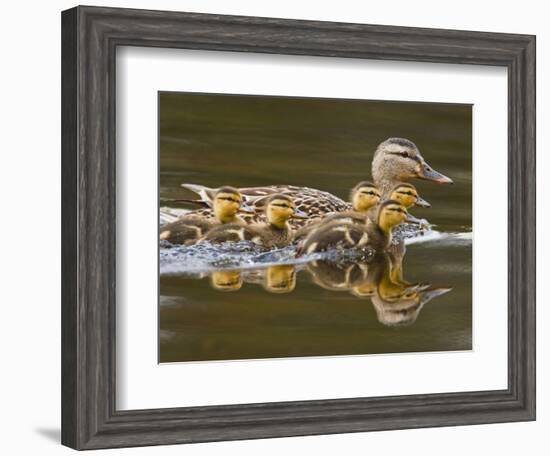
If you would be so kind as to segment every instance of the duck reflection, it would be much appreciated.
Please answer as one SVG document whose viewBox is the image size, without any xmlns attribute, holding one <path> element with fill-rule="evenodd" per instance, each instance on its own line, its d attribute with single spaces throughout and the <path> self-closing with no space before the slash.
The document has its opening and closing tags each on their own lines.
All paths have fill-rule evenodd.
<svg viewBox="0 0 550 456">
<path fill-rule="evenodd" d="M 294 265 L 278 265 L 268 267 L 264 269 L 243 271 L 235 270 L 216 271 L 211 273 L 210 278 L 211 286 L 215 289 L 221 291 L 236 291 L 242 288 L 243 283 L 257 284 L 262 286 L 267 292 L 280 294 L 292 292 L 295 288 L 296 284 L 296 269 Z"/>
<path fill-rule="evenodd" d="M 378 254 L 367 261 L 347 260 L 315 260 L 300 266 L 292 265 L 274 265 L 263 269 L 220 271 L 213 272 L 210 277 L 212 287 L 221 291 L 237 291 L 246 283 L 259 285 L 268 292 L 279 294 L 292 292 L 296 287 L 297 267 L 306 271 L 317 286 L 335 292 L 347 292 L 361 299 L 368 298 L 372 303 L 379 322 L 387 326 L 403 326 L 412 324 L 416 321 L 424 305 L 433 299 L 449 292 L 453 288 L 445 287 L 434 287 L 430 282 L 410 282 L 403 278 L 403 250 L 399 256 L 392 252 Z"/>
<path fill-rule="evenodd" d="M 314 283 L 326 289 L 337 291 L 347 291 L 360 298 L 370 298 L 376 312 L 378 320 L 383 324 L 388 326 L 407 325 L 415 322 L 424 305 L 434 298 L 449 292 L 452 288 L 442 287 L 434 287 L 428 282 L 411 283 L 403 279 L 403 273 L 402 262 L 392 262 L 391 256 L 386 254 L 380 254 L 367 263 L 350 263 L 322 261 L 313 261 L 307 265 L 307 270 L 312 276 Z"/>
<path fill-rule="evenodd" d="M 211 273 L 210 280 L 211 286 L 216 289 L 222 291 L 237 291 L 242 287 L 243 281 L 240 271 L 216 271 Z"/>
<path fill-rule="evenodd" d="M 296 284 L 296 268 L 292 265 L 280 265 L 278 266 L 273 266 L 269 267 L 265 270 L 264 277 L 263 286 L 266 291 L 273 293 L 288 293 L 294 291 Z"/>
</svg>

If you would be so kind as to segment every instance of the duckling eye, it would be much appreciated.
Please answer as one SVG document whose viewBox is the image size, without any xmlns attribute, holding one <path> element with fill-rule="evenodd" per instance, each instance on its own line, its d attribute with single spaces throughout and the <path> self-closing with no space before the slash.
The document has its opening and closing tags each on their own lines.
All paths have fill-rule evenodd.
<svg viewBox="0 0 550 456">
<path fill-rule="evenodd" d="M 390 211 L 402 213 L 406 212 L 404 210 L 400 208 L 395 208 L 395 207 L 393 208 L 389 208 Z"/>
</svg>

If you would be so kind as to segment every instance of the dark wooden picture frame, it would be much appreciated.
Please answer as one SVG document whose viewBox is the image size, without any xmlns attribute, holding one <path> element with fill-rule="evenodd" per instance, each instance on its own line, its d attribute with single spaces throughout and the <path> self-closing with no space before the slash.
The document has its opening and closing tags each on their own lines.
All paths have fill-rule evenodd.
<svg viewBox="0 0 550 456">
<path fill-rule="evenodd" d="M 259 438 L 535 420 L 535 36 L 321 22 L 90 7 L 78 7 L 62 12 L 62 443 L 76 449 L 88 449 Z M 116 409 L 115 330 L 116 326 L 115 125 L 115 58 L 117 46 L 132 46 L 210 50 L 500 66 L 508 69 L 508 199 L 508 388 L 504 390 L 398 396 L 123 411 Z"/>
</svg>

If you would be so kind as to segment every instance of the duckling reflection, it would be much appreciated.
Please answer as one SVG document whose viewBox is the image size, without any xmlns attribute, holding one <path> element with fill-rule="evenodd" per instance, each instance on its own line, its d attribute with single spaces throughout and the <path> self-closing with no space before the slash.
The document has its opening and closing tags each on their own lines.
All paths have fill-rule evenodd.
<svg viewBox="0 0 550 456">
<path fill-rule="evenodd" d="M 210 284 L 214 289 L 222 291 L 236 291 L 241 289 L 244 283 L 260 285 L 268 292 L 279 294 L 292 292 L 295 288 L 296 284 L 296 269 L 294 265 L 277 265 L 275 266 L 270 266 L 264 269 L 241 271 L 233 270 L 215 271 L 210 274 Z"/>
<path fill-rule="evenodd" d="M 296 268 L 292 265 L 280 265 L 276 266 L 271 266 L 266 269 L 262 286 L 267 291 L 271 293 L 277 293 L 279 294 L 292 292 L 295 288 L 296 284 Z"/>
<path fill-rule="evenodd" d="M 339 261 L 337 262 L 325 260 L 316 260 L 307 264 L 306 269 L 311 275 L 313 282 L 317 285 L 325 289 L 332 291 L 349 291 L 352 286 L 357 283 L 362 283 L 368 273 L 368 267 L 366 262 L 359 262 Z"/>
<path fill-rule="evenodd" d="M 436 297 L 447 293 L 453 289 L 451 288 L 442 287 L 438 288 L 432 288 L 430 284 L 418 284 L 403 288 L 403 291 L 398 295 L 393 294 L 388 300 L 385 300 L 382 294 L 374 294 L 371 299 L 379 321 L 386 326 L 405 326 L 413 324 L 417 319 L 420 312 L 426 303 Z"/>
<path fill-rule="evenodd" d="M 210 280 L 211 286 L 216 289 L 222 291 L 236 291 L 241 289 L 243 281 L 240 271 L 216 271 L 211 273 Z"/>
<path fill-rule="evenodd" d="M 415 322 L 424 305 L 436 297 L 451 291 L 451 288 L 439 287 L 433 287 L 427 282 L 410 283 L 401 278 L 402 270 L 396 271 L 389 255 L 381 254 L 376 256 L 368 262 L 345 262 L 313 261 L 307 265 L 307 270 L 311 275 L 314 283 L 326 289 L 334 291 L 347 291 L 360 298 L 370 297 L 379 321 L 386 326 L 409 325 Z"/>
</svg>

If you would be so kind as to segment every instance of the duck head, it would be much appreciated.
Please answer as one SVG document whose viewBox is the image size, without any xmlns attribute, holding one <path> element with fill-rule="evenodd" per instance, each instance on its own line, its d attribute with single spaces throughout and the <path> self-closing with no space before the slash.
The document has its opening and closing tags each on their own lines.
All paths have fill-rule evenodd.
<svg viewBox="0 0 550 456">
<path fill-rule="evenodd" d="M 393 200 L 387 200 L 382 203 L 378 209 L 377 224 L 384 233 L 389 236 L 393 227 L 405 222 L 410 217 L 405 207 L 397 201 Z"/>
<path fill-rule="evenodd" d="M 381 196 L 380 192 L 376 186 L 370 182 L 364 181 L 358 184 L 352 189 L 350 197 L 354 211 L 359 212 L 367 212 L 372 207 L 376 206 L 380 201 Z"/>
<path fill-rule="evenodd" d="M 252 212 L 254 211 L 247 206 L 238 190 L 232 187 L 227 186 L 219 188 L 213 198 L 213 208 L 217 219 L 223 223 L 231 223 L 235 221 L 237 213 L 241 210 L 248 212 Z"/>
<path fill-rule="evenodd" d="M 430 207 L 431 205 L 426 201 L 419 196 L 417 191 L 415 187 L 411 184 L 407 183 L 400 183 L 395 186 L 390 193 L 389 199 L 397 201 L 408 209 L 414 205 L 422 207 Z"/>
<path fill-rule="evenodd" d="M 433 169 L 425 160 L 420 153 L 417 147 L 412 141 L 402 138 L 389 138 L 380 144 L 375 153 L 372 164 L 372 173 L 375 184 L 381 189 L 385 197 L 396 184 L 396 183 L 410 180 L 416 178 L 427 180 L 437 183 L 444 184 L 453 182 L 450 178 Z"/>
<path fill-rule="evenodd" d="M 403 326 L 410 325 L 414 323 L 425 304 L 437 297 L 450 292 L 453 288 L 443 287 L 433 287 L 428 283 L 424 284 L 413 284 L 406 286 L 401 286 L 393 284 L 389 287 L 385 284 L 380 284 L 376 293 L 372 296 L 371 301 L 376 311 L 378 320 L 383 324 L 387 326 Z"/>
<path fill-rule="evenodd" d="M 307 215 L 296 207 L 294 201 L 288 196 L 280 194 L 276 194 L 269 198 L 266 203 L 266 215 L 269 223 L 274 226 L 280 229 L 284 228 L 289 218 L 293 217 L 302 218 L 307 218 Z"/>
</svg>

